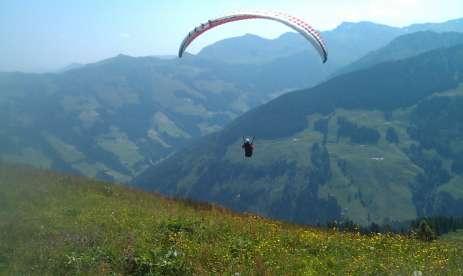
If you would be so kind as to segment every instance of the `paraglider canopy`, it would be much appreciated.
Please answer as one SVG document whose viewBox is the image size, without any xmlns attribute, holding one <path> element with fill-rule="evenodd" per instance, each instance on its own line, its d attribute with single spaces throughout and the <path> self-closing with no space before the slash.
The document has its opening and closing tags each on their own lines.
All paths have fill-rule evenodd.
<svg viewBox="0 0 463 276">
<path fill-rule="evenodd" d="M 188 46 L 199 36 L 205 32 L 220 25 L 236 21 L 252 19 L 266 19 L 276 21 L 284 24 L 290 27 L 305 37 L 313 46 L 316 49 L 324 64 L 327 60 L 327 53 L 326 46 L 319 32 L 314 29 L 306 22 L 293 16 L 279 12 L 244 12 L 230 15 L 210 20 L 207 22 L 201 24 L 188 33 L 188 34 L 181 43 L 178 54 L 180 59 Z"/>
</svg>

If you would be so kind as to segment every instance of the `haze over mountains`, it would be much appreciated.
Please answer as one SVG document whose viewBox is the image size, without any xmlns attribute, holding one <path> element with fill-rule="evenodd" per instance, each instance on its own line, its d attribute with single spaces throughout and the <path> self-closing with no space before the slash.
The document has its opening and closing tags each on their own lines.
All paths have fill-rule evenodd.
<svg viewBox="0 0 463 276">
<path fill-rule="evenodd" d="M 196 56 L 189 55 L 182 59 L 120 56 L 54 74 L 0 73 L 0 157 L 2 161 L 23 163 L 110 180 L 135 183 L 147 189 L 221 203 L 241 211 L 246 210 L 297 222 L 312 223 L 345 217 L 363 223 L 410 219 L 420 215 L 451 212 L 461 209 L 460 156 L 459 110 L 461 73 L 461 49 L 457 45 L 463 41 L 463 19 L 437 24 L 423 24 L 397 28 L 366 22 L 344 24 L 323 34 L 330 50 L 328 63 L 323 65 L 314 51 L 295 33 L 287 33 L 272 41 L 251 35 L 221 41 L 205 48 Z M 242 135 L 258 135 L 256 158 L 243 162 L 239 143 Z M 314 88 L 284 95 L 264 105 L 260 105 L 290 91 L 309 87 Z M 426 118 L 427 111 L 443 112 L 439 118 Z M 191 142 L 217 130 L 197 143 Z M 186 149 L 167 159 L 182 147 Z"/>
<path fill-rule="evenodd" d="M 324 222 L 346 217 L 362 224 L 402 221 L 425 215 L 463 216 L 463 203 L 460 166 L 461 162 L 461 107 L 463 92 L 463 44 L 450 48 L 439 49 L 403 60 L 380 64 L 371 68 L 336 77 L 311 89 L 288 93 L 239 117 L 220 132 L 211 135 L 195 146 L 183 151 L 141 175 L 135 182 L 148 189 L 153 189 L 172 195 L 216 202 L 240 211 L 250 211 L 282 219 L 304 223 Z M 256 153 L 252 160 L 244 160 L 239 149 L 243 134 L 256 135 L 258 139 Z"/>
<path fill-rule="evenodd" d="M 379 63 L 384 62 L 403 59 L 408 57 L 417 55 L 424 52 L 440 48 L 444 48 L 463 43 L 461 33 L 457 32 L 452 32 L 438 33 L 430 31 L 419 31 L 398 37 L 385 46 L 369 53 L 354 62 L 339 70 L 334 75 L 338 75 L 367 68 Z"/>
<path fill-rule="evenodd" d="M 446 32 L 463 32 L 463 19 L 457 19 L 442 23 L 416 24 L 401 28 L 367 22 L 360 22 L 356 23 L 348 22 L 343 23 L 333 30 L 322 32 L 322 36 L 327 42 L 329 49 L 329 55 L 328 66 L 321 66 L 315 61 L 319 59 L 313 52 L 310 56 L 312 66 L 316 69 L 331 73 L 337 70 L 339 66 L 346 65 L 362 57 L 371 51 L 381 48 L 399 36 L 421 31 L 430 31 L 439 33 Z M 206 47 L 198 53 L 198 57 L 220 60 L 227 63 L 261 63 L 298 53 L 307 48 L 302 37 L 295 33 L 287 33 L 274 40 L 261 38 L 257 36 L 248 34 L 238 39 L 232 38 L 223 40 Z"/>
</svg>

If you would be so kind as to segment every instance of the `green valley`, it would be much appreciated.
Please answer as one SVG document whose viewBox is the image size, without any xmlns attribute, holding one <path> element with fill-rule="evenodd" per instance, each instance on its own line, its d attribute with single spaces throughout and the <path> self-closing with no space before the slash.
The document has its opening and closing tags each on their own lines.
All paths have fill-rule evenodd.
<svg viewBox="0 0 463 276">
<path fill-rule="evenodd" d="M 460 182 L 461 106 L 463 64 L 461 60 L 463 46 L 457 46 L 428 52 L 402 61 L 390 62 L 334 78 L 311 89 L 288 93 L 239 117 L 224 129 L 156 166 L 149 169 L 133 182 L 144 188 L 172 195 L 219 203 L 239 211 L 251 211 L 267 216 L 302 223 L 322 223 L 333 220 L 350 219 L 363 225 L 374 223 L 385 224 L 413 219 L 419 216 L 441 215 L 461 216 L 463 208 L 462 187 Z M 256 153 L 252 160 L 243 160 L 240 146 L 242 134 L 256 135 Z"/>
<path fill-rule="evenodd" d="M 134 57 L 122 55 L 89 64 L 73 64 L 55 73 L 39 74 L 29 74 L 17 72 L 0 73 L 0 160 L 33 165 L 111 181 L 130 182 L 147 168 L 160 162 L 195 139 L 220 130 L 240 115 L 249 110 L 290 91 L 316 85 L 343 68 L 358 68 L 347 65 L 360 58 L 363 67 L 384 61 L 408 57 L 436 48 L 454 45 L 461 40 L 461 33 L 410 32 L 429 30 L 440 32 L 452 31 L 459 32 L 463 30 L 461 22 L 455 20 L 442 23 L 411 26 L 407 28 L 397 28 L 368 22 L 344 23 L 332 30 L 323 33 L 330 45 L 330 58 L 326 64 L 321 64 L 315 52 L 309 50 L 301 37 L 294 33 L 286 33 L 274 39 L 266 39 L 253 35 L 246 35 L 220 41 L 206 47 L 196 55 L 187 54 L 182 60 L 163 57 Z M 433 42 L 428 45 L 419 41 Z"/>
</svg>

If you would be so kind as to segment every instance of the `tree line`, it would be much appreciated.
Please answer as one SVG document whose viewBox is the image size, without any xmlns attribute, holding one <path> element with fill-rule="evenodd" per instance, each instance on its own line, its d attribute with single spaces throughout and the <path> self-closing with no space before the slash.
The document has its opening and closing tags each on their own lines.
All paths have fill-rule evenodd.
<svg viewBox="0 0 463 276">
<path fill-rule="evenodd" d="M 374 222 L 367 226 L 362 226 L 353 222 L 352 220 L 334 221 L 329 222 L 322 227 L 330 229 L 335 229 L 339 231 L 356 232 L 363 234 L 375 234 L 380 233 L 384 234 L 389 233 L 408 235 L 425 241 L 432 241 L 438 237 L 451 232 L 455 232 L 460 229 L 463 229 L 463 217 L 432 216 L 434 217 L 423 217 L 417 218 L 411 221 L 398 222 L 394 222 L 383 224 L 379 224 Z"/>
</svg>

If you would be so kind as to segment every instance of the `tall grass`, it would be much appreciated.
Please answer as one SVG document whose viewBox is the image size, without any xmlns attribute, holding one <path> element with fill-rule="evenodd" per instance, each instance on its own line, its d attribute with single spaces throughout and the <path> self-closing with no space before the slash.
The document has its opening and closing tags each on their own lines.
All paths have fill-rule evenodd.
<svg viewBox="0 0 463 276">
<path fill-rule="evenodd" d="M 299 274 L 311 275 L 350 274 L 394 274 L 409 275 L 415 271 L 436 275 L 463 275 L 463 249 L 450 241 L 423 242 L 400 235 L 365 235 L 291 225 L 248 214 L 237 214 L 219 206 L 175 200 L 117 185 L 95 181 L 81 177 L 69 176 L 23 167 L 0 164 L 0 274 L 121 274 L 143 274 L 166 275 L 193 274 L 274 274 L 278 275 Z"/>
</svg>

